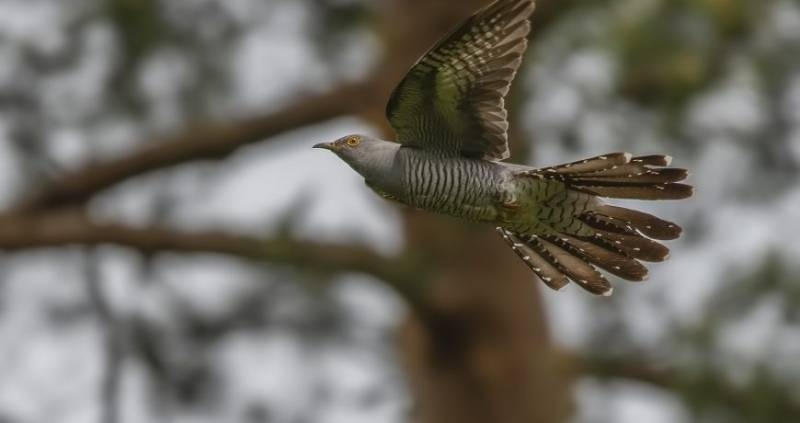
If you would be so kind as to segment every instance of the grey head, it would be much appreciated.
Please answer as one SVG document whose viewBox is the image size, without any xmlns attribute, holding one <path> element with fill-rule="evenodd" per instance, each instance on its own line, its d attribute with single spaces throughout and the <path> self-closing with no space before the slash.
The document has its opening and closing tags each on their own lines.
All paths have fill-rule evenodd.
<svg viewBox="0 0 800 423">
<path fill-rule="evenodd" d="M 379 183 L 384 180 L 391 177 L 395 157 L 400 148 L 400 144 L 375 138 L 366 135 L 352 134 L 341 138 L 333 142 L 316 144 L 314 148 L 328 149 L 334 153 L 368 181 Z"/>
</svg>

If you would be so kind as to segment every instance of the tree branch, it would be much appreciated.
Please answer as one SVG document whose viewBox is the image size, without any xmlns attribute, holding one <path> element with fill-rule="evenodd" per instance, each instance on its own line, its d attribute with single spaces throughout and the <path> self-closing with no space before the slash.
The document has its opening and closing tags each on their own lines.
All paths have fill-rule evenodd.
<svg viewBox="0 0 800 423">
<path fill-rule="evenodd" d="M 652 361 L 640 358 L 572 356 L 582 375 L 596 377 L 602 379 L 624 379 L 644 383 L 665 389 L 679 394 L 683 391 L 689 393 L 701 393 L 720 404 L 742 412 L 754 409 L 765 404 L 758 402 L 764 399 L 745 386 L 738 386 L 719 373 L 692 373 L 667 366 L 661 367 L 654 365 Z M 772 395 L 771 405 L 793 416 L 800 416 L 800 402 L 784 387 L 780 387 L 777 381 L 769 381 L 768 386 Z M 763 389 L 766 382 L 762 380 L 758 388 Z"/>
<path fill-rule="evenodd" d="M 145 143 L 141 149 L 121 158 L 88 166 L 63 175 L 50 183 L 34 189 L 32 193 L 23 199 L 12 209 L 12 213 L 30 212 L 70 205 L 81 204 L 99 192 L 133 177 L 196 160 L 224 158 L 244 146 L 299 128 L 345 115 L 372 115 L 377 109 L 381 111 L 391 89 L 412 62 L 411 57 L 423 53 L 414 49 L 408 60 L 398 50 L 390 56 L 374 75 L 359 83 L 345 84 L 326 93 L 306 98 L 276 112 L 231 123 L 203 125 L 163 139 Z M 533 17 L 533 33 L 542 32 L 565 11 L 569 10 L 573 0 L 542 2 Z M 403 36 L 403 43 L 412 46 L 419 44 Z M 417 38 L 428 41 L 424 35 Z"/>
<path fill-rule="evenodd" d="M 387 257 L 373 252 L 370 248 L 351 245 L 307 242 L 288 239 L 269 239 L 211 231 L 191 233 L 167 228 L 135 228 L 118 224 L 100 224 L 91 221 L 82 214 L 65 212 L 34 216 L 0 216 L 0 250 L 11 251 L 72 245 L 115 245 L 133 249 L 147 255 L 169 252 L 180 253 L 206 253 L 227 255 L 259 262 L 293 266 L 298 268 L 337 273 L 342 272 L 357 272 L 374 276 L 388 283 L 405 294 L 410 281 L 420 279 L 423 269 L 420 261 L 407 256 Z"/>
<path fill-rule="evenodd" d="M 82 203 L 98 192 L 135 176 L 196 160 L 223 158 L 244 146 L 299 128 L 342 116 L 356 114 L 373 105 L 375 80 L 370 79 L 360 83 L 343 85 L 327 93 L 303 99 L 279 111 L 262 116 L 246 119 L 231 123 L 200 126 L 161 140 L 144 143 L 145 147 L 121 158 L 91 165 L 63 175 L 50 183 L 38 188 L 15 207 L 11 212 L 20 213 Z"/>
</svg>

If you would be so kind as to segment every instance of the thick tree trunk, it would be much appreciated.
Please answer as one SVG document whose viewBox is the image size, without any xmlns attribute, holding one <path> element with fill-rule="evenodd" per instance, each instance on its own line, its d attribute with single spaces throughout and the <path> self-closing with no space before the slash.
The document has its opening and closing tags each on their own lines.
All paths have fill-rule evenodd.
<svg viewBox="0 0 800 423">
<path fill-rule="evenodd" d="M 460 223 L 453 219 L 410 211 L 406 215 L 406 230 L 409 248 L 432 257 L 438 267 L 418 298 L 418 313 L 410 317 L 401 331 L 400 343 L 409 373 L 409 382 L 418 402 L 413 419 L 423 423 L 472 423 L 557 422 L 565 420 L 568 414 L 570 381 L 551 340 L 537 281 L 490 227 Z M 489 2 L 485 0 L 395 0 L 385 10 L 384 27 L 390 64 L 385 68 L 398 74 L 386 79 L 393 84 L 402 77 L 402 73 L 437 39 L 475 10 Z M 389 132 L 381 110 L 376 110 L 368 117 Z M 388 95 L 393 85 L 384 88 Z"/>
<path fill-rule="evenodd" d="M 426 423 L 557 422 L 565 420 L 569 407 L 568 382 L 564 367 L 552 345 L 542 305 L 540 291 L 528 269 L 524 267 L 491 228 L 477 228 L 414 214 L 407 218 L 411 248 L 426 249 L 441 265 L 424 297 L 423 314 L 412 317 L 405 325 L 401 337 L 412 388 L 418 400 L 417 421 Z"/>
</svg>

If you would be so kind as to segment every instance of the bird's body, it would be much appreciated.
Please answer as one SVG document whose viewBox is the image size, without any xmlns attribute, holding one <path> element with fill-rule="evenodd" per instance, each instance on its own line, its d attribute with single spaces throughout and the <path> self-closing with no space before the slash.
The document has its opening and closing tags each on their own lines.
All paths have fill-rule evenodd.
<svg viewBox="0 0 800 423">
<path fill-rule="evenodd" d="M 412 148 L 399 148 L 397 155 L 399 177 L 402 182 L 400 191 L 396 192 L 399 201 L 416 208 L 456 216 L 473 221 L 492 222 L 496 220 L 499 214 L 498 203 L 504 192 L 509 190 L 508 183 L 512 177 L 502 164 L 498 163 L 459 157 L 449 157 Z"/>
<path fill-rule="evenodd" d="M 501 237 L 548 286 L 558 290 L 572 280 L 591 293 L 609 295 L 613 289 L 597 267 L 628 280 L 644 280 L 648 270 L 638 261 L 661 261 L 668 257 L 668 248 L 650 239 L 676 239 L 682 230 L 676 225 L 642 212 L 606 205 L 600 197 L 654 200 L 686 198 L 692 194 L 692 187 L 678 183 L 687 177 L 686 170 L 669 168 L 670 158 L 662 155 L 635 157 L 626 153 L 615 153 L 558 166 L 539 169 L 501 162 L 509 156 L 504 98 L 520 64 L 530 26 L 528 18 L 534 7 L 534 0 L 498 0 L 477 13 L 434 46 L 409 72 L 393 94 L 386 112 L 398 136 L 398 142 L 385 141 L 362 135 L 352 135 L 328 144 L 316 145 L 333 151 L 364 177 L 368 186 L 383 197 L 419 209 L 497 225 Z"/>
<path fill-rule="evenodd" d="M 542 223 L 558 224 L 553 218 L 560 213 L 560 204 L 569 204 L 579 210 L 589 204 L 592 196 L 575 192 L 576 202 L 562 202 L 554 195 L 558 192 L 569 195 L 560 182 L 528 176 L 536 169 L 517 165 L 459 157 L 450 157 L 413 148 L 403 147 L 397 149 L 392 164 L 391 177 L 374 180 L 366 179 L 367 184 L 381 196 L 418 209 L 454 216 L 470 221 L 501 224 L 515 231 L 530 232 L 545 229 Z M 550 197 L 559 210 L 546 206 Z"/>
</svg>

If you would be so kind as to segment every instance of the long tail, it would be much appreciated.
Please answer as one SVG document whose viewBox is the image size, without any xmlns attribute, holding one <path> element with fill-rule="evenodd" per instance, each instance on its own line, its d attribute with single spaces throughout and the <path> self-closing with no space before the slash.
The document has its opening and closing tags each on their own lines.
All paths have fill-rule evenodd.
<svg viewBox="0 0 800 423">
<path fill-rule="evenodd" d="M 678 238 L 683 230 L 678 225 L 643 212 L 604 204 L 598 197 L 650 200 L 671 200 L 689 198 L 693 193 L 693 187 L 678 182 L 687 178 L 688 172 L 683 169 L 668 168 L 672 159 L 667 156 L 651 156 L 633 157 L 627 153 L 614 153 L 558 166 L 522 172 L 520 176 L 564 183 L 569 194 L 558 199 L 563 204 L 563 198 L 571 199 L 571 205 L 558 204 L 550 206 L 559 212 L 549 214 L 559 216 L 543 223 L 549 226 L 548 230 L 537 234 L 519 233 L 503 228 L 497 228 L 502 237 L 546 285 L 559 291 L 571 280 L 593 294 L 609 296 L 614 290 L 598 268 L 627 280 L 640 281 L 647 279 L 648 269 L 639 261 L 658 262 L 669 258 L 669 249 L 654 240 L 669 240 Z"/>
</svg>

